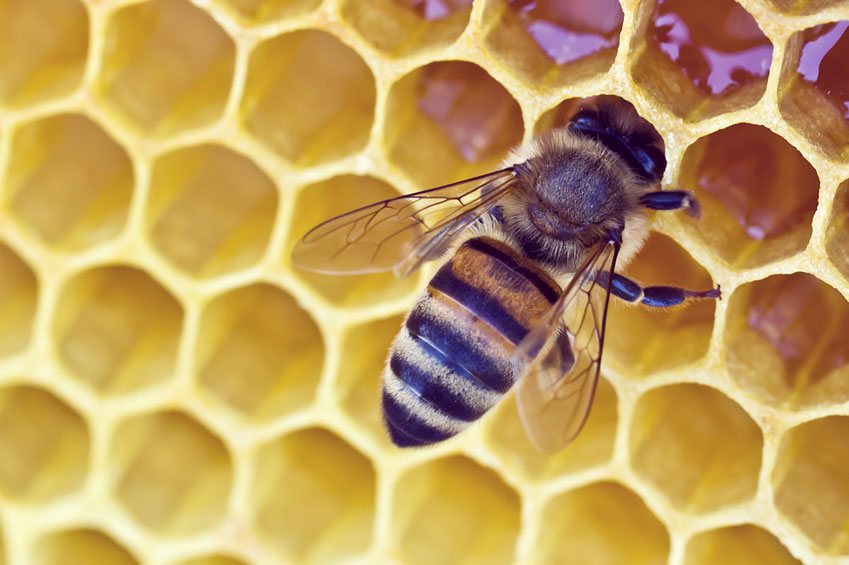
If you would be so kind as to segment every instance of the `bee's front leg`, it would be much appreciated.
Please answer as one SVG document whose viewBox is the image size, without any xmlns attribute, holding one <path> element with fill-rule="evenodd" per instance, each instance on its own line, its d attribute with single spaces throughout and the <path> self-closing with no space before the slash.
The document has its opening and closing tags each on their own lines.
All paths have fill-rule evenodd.
<svg viewBox="0 0 849 565">
<path fill-rule="evenodd" d="M 684 209 L 688 215 L 697 218 L 700 216 L 700 207 L 698 202 L 690 191 L 658 191 L 645 194 L 641 197 L 640 201 L 646 208 L 658 210 L 673 210 Z"/>
<path fill-rule="evenodd" d="M 643 287 L 638 283 L 622 275 L 614 273 L 610 285 L 611 294 L 629 303 L 640 303 L 655 307 L 669 307 L 681 304 L 688 300 L 704 298 L 721 299 L 721 291 L 719 285 L 715 288 L 705 291 L 696 291 L 674 286 L 653 286 Z M 603 288 L 608 285 L 609 273 L 603 272 L 598 275 L 597 283 Z"/>
</svg>

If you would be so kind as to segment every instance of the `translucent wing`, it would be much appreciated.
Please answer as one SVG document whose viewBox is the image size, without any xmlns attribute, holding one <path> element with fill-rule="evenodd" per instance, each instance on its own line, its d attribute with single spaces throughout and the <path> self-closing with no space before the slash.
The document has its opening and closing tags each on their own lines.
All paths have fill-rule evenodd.
<svg viewBox="0 0 849 565">
<path fill-rule="evenodd" d="M 320 224 L 308 232 L 296 245 L 292 255 L 295 263 L 308 270 L 332 274 L 357 274 L 393 270 L 398 277 L 407 276 L 422 263 L 437 258 L 450 247 L 453 240 L 486 212 L 513 187 L 515 178 L 512 167 L 432 189 L 382 201 L 345 213 Z"/>
<path fill-rule="evenodd" d="M 542 320 L 517 347 L 514 357 L 522 372 L 515 392 L 521 419 L 530 439 L 537 449 L 543 452 L 553 452 L 561 449 L 574 439 L 583 426 L 590 410 L 599 374 L 609 298 L 609 277 L 605 273 L 612 273 L 619 248 L 618 244 L 607 243 L 598 247 L 588 256 L 557 301 Z"/>
</svg>

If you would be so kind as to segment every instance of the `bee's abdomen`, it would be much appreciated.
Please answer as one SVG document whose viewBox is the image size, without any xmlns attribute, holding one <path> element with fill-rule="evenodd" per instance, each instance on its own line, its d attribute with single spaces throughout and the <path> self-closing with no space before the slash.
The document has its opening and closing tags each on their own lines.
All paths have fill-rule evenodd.
<svg viewBox="0 0 849 565">
<path fill-rule="evenodd" d="M 545 274 L 528 265 L 511 249 L 491 239 L 477 238 L 466 242 L 432 279 L 427 292 L 415 305 L 394 344 L 384 377 L 383 400 L 384 417 L 393 442 L 400 446 L 428 445 L 448 438 L 460 432 L 490 409 L 514 383 L 516 376 L 510 358 L 513 349 L 556 300 L 559 289 Z"/>
</svg>

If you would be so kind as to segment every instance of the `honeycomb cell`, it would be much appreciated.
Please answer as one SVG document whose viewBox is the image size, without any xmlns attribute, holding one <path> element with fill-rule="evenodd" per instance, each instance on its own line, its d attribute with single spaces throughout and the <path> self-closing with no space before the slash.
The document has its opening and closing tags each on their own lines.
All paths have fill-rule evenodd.
<svg viewBox="0 0 849 565">
<path fill-rule="evenodd" d="M 12 385 L 0 389 L 0 453 L 5 454 L 0 460 L 0 487 L 4 496 L 19 502 L 38 504 L 73 492 L 81 488 L 87 475 L 90 443 L 87 425 L 79 414 L 57 397 L 40 388 L 26 385 Z"/>
<path fill-rule="evenodd" d="M 815 170 L 794 147 L 765 127 L 748 124 L 736 124 L 700 139 L 687 149 L 681 167 L 679 186 L 694 191 L 702 207 L 702 217 L 698 219 L 684 219 L 691 231 L 712 247 L 722 260 L 738 268 L 755 267 L 790 256 L 804 249 L 810 239 L 812 218 L 817 206 L 819 180 Z"/>
<path fill-rule="evenodd" d="M 679 510 L 692 513 L 710 512 L 724 506 L 748 500 L 755 494 L 761 462 L 763 439 L 761 431 L 741 407 L 719 392 L 706 386 L 691 384 L 678 384 L 651 390 L 639 399 L 630 429 L 629 448 L 632 466 L 637 474 L 667 496 L 670 502 Z"/>
<path fill-rule="evenodd" d="M 78 563 L 84 563 L 88 565 L 135 565 L 140 563 L 129 551 L 103 532 L 92 529 L 83 528 L 54 532 L 43 536 L 37 540 L 33 552 L 32 565 L 61 565 L 69 563 L 69 558 Z"/>
<path fill-rule="evenodd" d="M 289 413 L 305 406 L 311 402 L 321 375 L 324 353 L 324 347 L 318 328 L 308 312 L 302 309 L 289 294 L 269 284 L 260 283 L 231 291 L 213 300 L 203 311 L 196 350 L 196 376 L 201 386 L 212 394 L 215 399 L 245 418 L 256 420 L 265 420 Z"/>
<path fill-rule="evenodd" d="M 232 479 L 232 466 L 229 453 L 221 440 L 188 415 L 175 411 L 163 411 L 134 417 L 121 423 L 112 440 L 110 463 L 115 498 L 134 519 L 148 529 L 162 535 L 179 535 L 195 533 L 217 525 L 225 515 Z"/>
<path fill-rule="evenodd" d="M 89 17 L 84 5 L 78 0 L 5 0 L 0 7 L 4 16 L 0 20 L 0 103 L 10 106 L 24 106 L 63 96 L 75 89 L 80 82 L 85 68 L 89 39 Z"/>
<path fill-rule="evenodd" d="M 849 446 L 846 440 L 849 429 L 849 416 L 832 416 L 805 423 L 791 430 L 782 438 L 772 479 L 775 490 L 774 502 L 780 512 L 815 543 L 823 553 L 842 555 L 849 554 L 849 538 L 846 527 L 849 517 Z"/>
<path fill-rule="evenodd" d="M 536 550 L 540 563 L 584 563 L 607 564 L 662 565 L 667 563 L 670 541 L 666 528 L 652 513 L 638 496 L 620 484 L 612 482 L 600 482 L 561 494 L 549 502 L 544 508 Z"/>
<path fill-rule="evenodd" d="M 530 442 L 521 424 L 516 403 L 512 397 L 505 398 L 496 409 L 495 414 L 486 424 L 485 437 L 505 466 L 514 469 L 531 478 L 550 478 L 604 464 L 612 458 L 617 424 L 617 396 L 609 382 L 603 376 L 598 383 L 591 411 L 585 426 L 573 443 L 556 454 L 543 454 L 536 450 Z"/>
<path fill-rule="evenodd" d="M 245 562 L 230 556 L 215 554 L 217 555 L 209 555 L 200 557 L 196 557 L 179 561 L 174 565 L 249 565 Z"/>
<path fill-rule="evenodd" d="M 144 271 L 129 266 L 114 265 L 93 268 L 78 275 L 68 282 L 61 294 L 54 317 L 52 332 L 59 357 L 74 376 L 99 393 L 107 395 L 128 393 L 163 381 L 169 378 L 174 368 L 177 347 L 182 329 L 182 308 L 170 294 Z"/>
<path fill-rule="evenodd" d="M 634 307 L 627 306 L 614 298 L 609 311 L 608 330 L 605 337 L 605 359 L 625 368 L 630 376 L 643 376 L 695 362 L 707 352 L 713 327 L 715 302 L 711 300 L 696 300 L 680 308 L 653 308 L 641 305 Z M 681 247 L 671 238 L 652 231 L 643 248 L 623 273 L 645 285 L 674 285 L 696 290 L 708 290 L 716 286 L 707 272 Z"/>
<path fill-rule="evenodd" d="M 147 230 L 153 245 L 176 267 L 193 276 L 206 277 L 219 275 L 250 266 L 260 259 L 267 246 L 277 210 L 278 193 L 272 180 L 248 158 L 222 146 L 209 144 L 177 150 L 162 156 L 155 162 L 151 182 L 151 193 L 146 216 Z"/>
<path fill-rule="evenodd" d="M 393 550 L 402 562 L 410 564 L 454 563 L 509 563 L 513 561 L 514 549 L 520 526 L 520 501 L 518 496 L 492 471 L 464 457 L 455 456 L 435 460 L 414 468 L 403 476 L 395 488 L 391 523 Z"/>
<path fill-rule="evenodd" d="M 249 25 L 257 25 L 269 23 L 279 20 L 304 14 L 315 9 L 320 5 L 322 0 L 217 0 L 218 3 L 234 12 L 241 23 Z"/>
<path fill-rule="evenodd" d="M 368 176 L 342 175 L 305 187 L 298 198 L 290 233 L 292 237 L 285 257 L 288 258 L 296 241 L 317 224 L 335 216 L 377 201 L 400 195 L 397 190 L 383 181 Z M 362 275 L 333 276 L 294 268 L 296 275 L 304 280 L 321 295 L 336 306 L 349 307 L 371 305 L 396 299 L 409 293 L 417 286 L 418 277 L 413 276 L 399 281 L 391 272 Z"/>
<path fill-rule="evenodd" d="M 491 0 L 484 5 L 483 26 L 486 31 L 485 45 L 516 74 L 537 88 L 572 84 L 608 70 L 616 56 L 623 20 L 623 13 L 618 0 L 604 0 L 593 2 L 577 0 Z"/>
<path fill-rule="evenodd" d="M 820 25 L 796 33 L 789 40 L 780 78 L 779 93 L 779 108 L 783 117 L 821 151 L 833 159 L 849 160 L 849 76 L 846 72 L 845 62 L 849 57 L 849 19 Z"/>
<path fill-rule="evenodd" d="M 271 39 L 259 45 L 252 53 L 241 108 L 242 120 L 247 131 L 280 156 L 299 166 L 307 166 L 337 159 L 361 150 L 367 144 L 374 116 L 376 89 L 372 72 L 356 52 L 329 33 L 317 30 L 301 30 Z"/>
<path fill-rule="evenodd" d="M 342 15 L 360 34 L 372 46 L 392 57 L 399 57 L 449 45 L 459 37 L 468 24 L 472 0 L 380 0 L 376 1 L 362 0 L 344 0 L 342 7 Z"/>
<path fill-rule="evenodd" d="M 411 72 L 392 86 L 387 103 L 387 115 L 384 139 L 390 160 L 423 188 L 440 185 L 497 169 L 510 147 L 522 139 L 523 127 L 520 107 L 507 91 L 483 69 L 471 63 L 458 61 L 444 61 L 432 63 Z"/>
<path fill-rule="evenodd" d="M 732 377 L 745 389 L 765 404 L 788 410 L 839 403 L 849 400 L 849 349 L 846 345 L 846 329 L 849 325 L 849 303 L 834 289 L 809 274 L 796 273 L 789 275 L 777 275 L 742 286 L 731 297 L 728 307 L 728 320 L 725 333 L 727 367 Z"/>
<path fill-rule="evenodd" d="M 849 179 L 838 188 L 834 202 L 827 231 L 826 249 L 829 259 L 849 281 Z"/>
<path fill-rule="evenodd" d="M 643 32 L 634 38 L 631 48 L 633 78 L 639 86 L 681 118 L 691 122 L 756 104 L 765 91 L 773 47 L 752 16 L 733 0 L 722 0 L 706 3 L 683 0 L 658 0 L 643 3 L 637 24 Z"/>
<path fill-rule="evenodd" d="M 235 46 L 233 41 L 207 13 L 186 0 L 151 0 L 126 6 L 111 17 L 105 32 L 105 53 L 96 89 L 104 102 L 128 125 L 142 134 L 159 137 L 210 124 L 221 116 L 230 90 L 235 65 Z"/>
<path fill-rule="evenodd" d="M 46 244 L 64 251 L 79 251 L 115 237 L 124 227 L 133 191 L 134 177 L 131 163 L 125 151 L 98 125 L 85 116 L 77 114 L 60 114 L 29 123 L 17 130 L 12 138 L 10 164 L 2 191 L 2 199 L 17 219 Z"/>
<path fill-rule="evenodd" d="M 701 533 L 693 537 L 687 545 L 683 563 L 687 565 L 711 565 L 719 563 L 732 563 L 736 565 L 756 565 L 768 563 L 772 565 L 791 565 L 799 563 L 773 534 L 759 527 L 749 524 L 744 524 Z"/>
<path fill-rule="evenodd" d="M 363 551 L 370 545 L 374 519 L 375 473 L 370 461 L 340 438 L 324 429 L 310 428 L 290 434 L 262 447 L 257 455 L 254 466 L 253 490 L 254 520 L 257 529 L 269 545 L 293 562 L 318 564 L 336 562 Z"/>
<path fill-rule="evenodd" d="M 0 271 L 3 281 L 0 285 L 0 357 L 6 357 L 17 353 L 25 349 L 30 339 L 34 317 L 38 301 L 38 283 L 31 268 L 6 245 L 0 241 Z"/>
</svg>

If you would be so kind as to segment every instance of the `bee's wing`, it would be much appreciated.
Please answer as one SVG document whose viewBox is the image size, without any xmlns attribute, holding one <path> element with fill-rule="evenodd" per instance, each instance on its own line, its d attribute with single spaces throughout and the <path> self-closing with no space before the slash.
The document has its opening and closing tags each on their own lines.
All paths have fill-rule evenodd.
<svg viewBox="0 0 849 565">
<path fill-rule="evenodd" d="M 431 189 L 382 201 L 345 213 L 320 224 L 308 232 L 296 245 L 293 251 L 293 258 L 296 264 L 305 269 L 330 274 L 357 274 L 393 270 L 398 277 L 405 277 L 426 261 L 438 258 L 451 244 L 454 238 L 485 213 L 514 186 L 515 176 L 511 167 L 502 170 Z"/>
<path fill-rule="evenodd" d="M 611 277 L 599 274 L 603 272 L 612 273 L 619 248 L 617 244 L 607 243 L 596 248 L 586 259 L 545 317 L 520 343 L 513 355 L 521 373 L 515 392 L 521 420 L 533 444 L 540 452 L 553 452 L 563 448 L 574 439 L 585 423 L 591 406 L 599 374 L 604 338 Z"/>
</svg>

